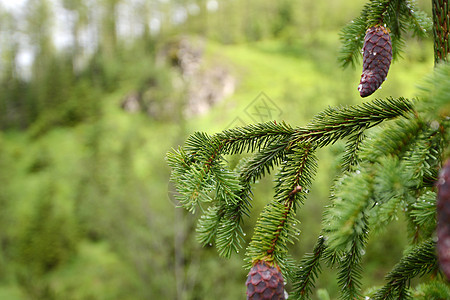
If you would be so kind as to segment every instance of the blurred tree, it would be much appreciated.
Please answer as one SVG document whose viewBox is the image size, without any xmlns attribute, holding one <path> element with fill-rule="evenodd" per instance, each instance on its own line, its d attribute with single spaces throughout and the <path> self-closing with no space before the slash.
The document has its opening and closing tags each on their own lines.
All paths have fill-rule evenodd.
<svg viewBox="0 0 450 300">
<path fill-rule="evenodd" d="M 53 296 L 46 280 L 46 274 L 50 273 L 69 260 L 75 254 L 78 241 L 78 235 L 75 221 L 70 211 L 67 211 L 67 205 L 63 205 L 54 198 L 56 194 L 55 185 L 49 184 L 49 186 L 44 188 L 42 192 L 42 197 L 38 199 L 35 210 L 27 223 L 21 225 L 21 233 L 15 245 L 17 246 L 16 259 L 20 266 L 18 273 L 18 278 L 19 282 L 27 292 L 31 298 L 38 299 L 51 299 Z"/>
<path fill-rule="evenodd" d="M 0 9 L 0 44 L 1 50 L 0 68 L 1 72 L 0 77 L 0 87 L 2 91 L 0 94 L 0 128 L 9 128 L 14 127 L 19 128 L 24 127 L 28 124 L 27 119 L 26 97 L 22 93 L 26 88 L 26 84 L 19 76 L 17 62 L 20 49 L 20 44 L 16 37 L 16 27 L 17 21 L 15 16 L 8 12 Z"/>
<path fill-rule="evenodd" d="M 71 56 L 73 68 L 73 72 L 80 71 L 82 66 L 83 48 L 80 43 L 80 34 L 83 29 L 88 25 L 89 19 L 89 12 L 88 7 L 85 0 L 63 0 L 62 4 L 64 8 L 68 10 L 72 13 L 74 20 L 71 31 L 72 33 L 72 37 Z"/>
<path fill-rule="evenodd" d="M 48 108 L 53 108 L 59 105 L 64 96 L 62 95 L 67 91 L 64 87 L 65 82 L 60 63 L 57 59 L 53 42 L 53 13 L 51 4 L 46 0 L 29 0 L 26 4 L 26 28 L 31 45 L 33 45 L 33 52 L 34 56 L 31 75 L 33 79 L 29 90 L 27 107 L 29 107 L 29 124 L 36 120 L 46 112 Z"/>
<path fill-rule="evenodd" d="M 100 52 L 108 58 L 112 58 L 116 53 L 117 48 L 118 44 L 117 37 L 117 13 L 118 7 L 122 0 L 99 0 L 101 6 L 102 12 L 101 16 L 100 39 Z"/>
<path fill-rule="evenodd" d="M 278 12 L 278 14 L 275 20 L 273 27 L 273 33 L 275 37 L 279 36 L 283 32 L 282 31 L 287 29 L 291 26 L 294 25 L 294 3 L 290 0 L 279 1 Z"/>
<path fill-rule="evenodd" d="M 47 0 L 39 1 L 41 0 L 28 0 L 26 4 L 26 23 L 27 37 L 29 38 L 29 42 L 34 48 L 34 58 L 32 72 L 32 77 L 38 79 L 43 78 L 47 68 L 51 63 L 51 60 L 54 55 L 55 51 L 52 32 L 53 24 L 53 14 L 52 7 Z"/>
<path fill-rule="evenodd" d="M 147 53 L 151 53 L 154 49 L 154 43 L 155 45 L 154 36 L 158 34 L 152 31 L 151 25 L 152 19 L 154 23 L 156 19 L 154 19 L 157 14 L 156 11 L 156 5 L 154 1 L 141 1 L 136 4 L 135 9 L 135 13 L 138 24 L 143 27 L 141 36 L 137 38 L 137 43 L 143 51 Z"/>
</svg>

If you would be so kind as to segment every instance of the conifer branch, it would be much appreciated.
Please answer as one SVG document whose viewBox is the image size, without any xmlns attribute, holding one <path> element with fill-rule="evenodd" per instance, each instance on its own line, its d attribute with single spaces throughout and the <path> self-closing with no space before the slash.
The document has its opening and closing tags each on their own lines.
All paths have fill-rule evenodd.
<svg viewBox="0 0 450 300">
<path fill-rule="evenodd" d="M 448 98 L 450 94 L 450 63 L 442 63 L 437 65 L 433 73 L 427 77 L 424 83 L 421 87 L 422 93 L 420 100 L 417 104 L 418 113 L 428 122 L 437 122 L 438 127 L 441 126 L 446 126 L 443 128 L 448 128 L 450 105 Z"/>
<path fill-rule="evenodd" d="M 356 172 L 347 175 L 343 175 L 342 179 L 336 182 L 331 196 L 332 204 L 327 209 L 324 214 L 323 226 L 325 235 L 327 238 L 327 245 L 332 252 L 341 251 L 348 252 L 353 246 L 355 240 L 361 239 L 361 233 L 365 231 L 366 223 L 365 219 L 369 209 L 373 206 L 373 177 L 369 174 Z"/>
<path fill-rule="evenodd" d="M 271 172 L 275 166 L 279 165 L 284 159 L 290 143 L 290 138 L 286 138 L 275 143 L 273 143 L 267 146 L 267 147 L 256 153 L 249 159 L 245 163 L 242 167 L 240 176 L 244 182 L 253 183 L 257 180 L 265 176 L 266 174 Z"/>
<path fill-rule="evenodd" d="M 434 272 L 438 269 L 437 260 L 435 251 L 436 243 L 431 239 L 430 239 L 417 246 L 406 254 L 387 276 L 386 275 L 387 284 L 376 293 L 374 299 L 384 300 L 387 299 L 406 299 L 410 297 L 407 290 L 410 280 L 417 276 L 422 276 Z"/>
<path fill-rule="evenodd" d="M 386 229 L 387 225 L 391 222 L 398 219 L 398 214 L 405 210 L 407 205 L 404 203 L 403 198 L 395 197 L 394 198 L 390 198 L 388 202 L 381 204 L 377 201 L 371 211 L 370 217 L 372 226 L 371 225 L 371 230 L 375 232 L 380 232 Z"/>
<path fill-rule="evenodd" d="M 436 192 L 428 190 L 418 198 L 416 202 L 412 206 L 411 216 L 413 217 L 413 222 L 418 226 L 424 227 L 430 230 L 434 230 L 436 226 Z"/>
<path fill-rule="evenodd" d="M 407 203 L 413 201 L 409 194 L 410 188 L 415 187 L 415 183 L 413 182 L 410 174 L 406 172 L 404 164 L 399 160 L 397 156 L 387 156 L 379 159 L 379 160 L 375 166 L 374 191 L 373 197 L 376 199 L 376 204 L 382 205 L 394 198 L 398 199 Z"/>
<path fill-rule="evenodd" d="M 364 225 L 358 233 L 359 236 L 353 240 L 352 245 L 349 251 L 344 253 L 339 262 L 338 283 L 341 288 L 341 299 L 361 299 L 361 285 L 362 269 L 361 262 L 362 256 L 365 251 L 365 247 L 367 243 L 368 233 L 368 218 L 364 213 L 361 220 Z"/>
<path fill-rule="evenodd" d="M 374 177 L 370 168 L 364 164 L 365 174 L 359 171 L 352 173 L 344 173 L 340 180 L 336 181 L 331 193 L 331 206 L 324 212 L 323 228 L 326 239 L 326 243 L 327 247 L 324 253 L 324 258 L 332 265 L 337 264 L 339 269 L 338 278 L 338 282 L 342 292 L 341 299 L 359 299 L 361 295 L 360 289 L 362 272 L 361 261 L 367 241 L 369 229 L 368 221 L 369 217 L 369 211 L 373 205 Z"/>
<path fill-rule="evenodd" d="M 312 290 L 315 286 L 315 281 L 317 278 L 319 273 L 321 272 L 320 261 L 326 248 L 325 243 L 325 238 L 322 236 L 320 236 L 317 241 L 315 245 L 312 253 L 307 253 L 304 257 L 300 262 L 298 267 L 293 275 L 293 299 L 310 299 L 310 297 Z"/>
<path fill-rule="evenodd" d="M 430 17 L 424 12 L 419 10 L 420 11 L 415 11 L 415 8 L 411 6 L 411 1 L 407 1 L 405 4 L 405 10 L 408 15 L 409 16 L 408 21 L 409 22 L 411 31 L 416 35 L 420 37 L 427 37 L 429 32 L 431 32 L 432 26 L 432 21 Z"/>
<path fill-rule="evenodd" d="M 202 215 L 198 222 L 197 229 L 197 239 L 203 246 L 215 244 L 219 255 L 228 258 L 235 252 L 239 252 L 244 234 L 242 227 L 243 220 L 242 218 L 244 213 L 241 210 L 243 206 L 236 205 L 231 208 L 228 205 L 224 204 L 219 207 L 217 206 L 210 206 L 206 212 Z"/>
<path fill-rule="evenodd" d="M 448 98 L 450 94 L 450 64 L 440 64 L 425 86 L 423 96 L 418 100 L 388 98 L 345 107 L 329 108 L 315 116 L 306 126 L 293 128 L 285 123 L 269 122 L 229 129 L 213 135 L 199 132 L 192 135 L 182 147 L 167 154 L 168 163 L 172 168 L 171 180 L 176 183 L 179 203 L 193 213 L 203 205 L 207 207 L 197 224 L 198 241 L 204 245 L 215 245 L 220 255 L 227 257 L 238 251 L 244 239 L 243 220 L 250 212 L 252 197 L 251 184 L 279 167 L 276 179 L 274 199 L 265 206 L 256 223 L 254 234 L 246 252 L 246 261 L 251 264 L 261 261 L 266 265 L 276 265 L 293 280 L 294 296 L 300 299 L 309 299 L 321 267 L 322 260 L 338 268 L 338 280 L 342 299 L 359 299 L 361 295 L 361 260 L 366 247 L 369 230 L 384 227 L 401 212 L 406 216 L 409 228 L 414 237 L 413 243 L 426 239 L 426 241 L 407 253 L 386 277 L 387 284 L 375 294 L 375 299 L 406 299 L 410 297 L 409 284 L 411 279 L 438 270 L 437 261 L 431 236 L 436 226 L 435 213 L 436 207 L 435 194 L 432 189 L 442 158 L 449 155 L 450 125 Z M 288 255 L 288 245 L 296 240 L 300 232 L 297 226 L 296 211 L 305 200 L 317 168 L 316 150 L 346 138 L 346 151 L 342 163 L 343 175 L 335 182 L 330 196 L 331 204 L 324 213 L 322 233 L 312 252 L 302 259 L 301 266 L 292 271 L 293 263 Z M 339 59 L 344 67 L 357 62 L 367 28 L 383 24 L 390 32 L 394 57 L 399 54 L 404 43 L 402 37 L 408 29 L 418 36 L 425 35 L 431 21 L 425 13 L 418 11 L 409 0 L 371 0 L 365 6 L 360 16 L 342 30 L 341 39 L 343 45 Z M 236 168 L 231 171 L 223 156 L 252 152 L 249 158 L 242 159 Z M 433 0 L 434 10 L 439 9 L 442 16 L 442 0 Z M 449 23 L 448 19 L 439 19 L 440 24 Z M 433 30 L 448 30 L 442 26 Z M 392 119 L 388 124 L 378 125 Z"/>
<path fill-rule="evenodd" d="M 243 239 L 244 233 L 241 224 L 242 218 L 241 214 L 237 214 L 233 215 L 225 214 L 220 223 L 217 229 L 216 241 L 216 247 L 219 254 L 221 256 L 228 258 L 234 253 L 237 253 L 241 247 L 241 243 L 245 240 Z"/>
<path fill-rule="evenodd" d="M 441 299 L 447 299 L 450 294 L 450 286 L 448 283 L 440 281 L 439 279 L 435 279 L 420 284 L 416 287 L 414 292 L 412 296 L 414 300 L 420 300 Z"/>
<path fill-rule="evenodd" d="M 283 122 L 279 123 L 273 121 L 249 125 L 226 130 L 213 136 L 213 139 L 222 146 L 221 152 L 225 154 L 238 154 L 246 152 L 251 152 L 258 151 L 265 148 L 270 145 L 291 136 L 295 132 L 293 128 Z"/>
<path fill-rule="evenodd" d="M 368 212 L 371 206 L 373 194 L 373 179 L 372 175 L 358 172 L 353 173 L 344 174 L 342 179 L 336 182 L 331 196 L 332 202 L 331 206 L 326 211 L 324 215 L 323 226 L 325 235 L 327 239 L 327 251 L 326 258 L 332 264 L 337 264 L 339 268 L 338 281 L 342 292 L 341 299 L 359 299 L 360 295 L 360 282 L 362 270 L 361 265 L 361 258 L 365 250 L 369 230 L 368 219 Z"/>
<path fill-rule="evenodd" d="M 287 243 L 292 243 L 300 231 L 296 227 L 297 220 L 295 217 L 295 212 L 291 209 L 293 202 L 282 203 L 275 200 L 266 205 L 256 223 L 255 227 L 255 231 L 246 252 L 246 260 L 249 264 L 261 260 L 267 261 L 268 262 L 275 261 L 282 271 L 286 271 L 286 266 L 285 261 L 287 253 Z"/>
<path fill-rule="evenodd" d="M 294 210 L 298 203 L 302 203 L 306 197 L 306 193 L 308 193 L 317 169 L 317 159 L 314 152 L 315 146 L 311 144 L 298 144 L 298 146 L 293 148 L 287 156 L 279 173 L 276 177 L 275 195 L 275 199 L 280 202 L 292 202 Z"/>
<path fill-rule="evenodd" d="M 442 162 L 439 153 L 442 153 L 444 145 L 444 138 L 439 130 L 428 125 L 418 136 L 417 139 L 410 149 L 405 155 L 405 164 L 406 170 L 411 176 L 412 181 L 416 182 L 417 187 L 428 186 L 432 186 L 437 177 L 437 171 Z"/>
<path fill-rule="evenodd" d="M 420 118 L 409 117 L 408 118 L 395 120 L 390 124 L 381 128 L 381 130 L 374 132 L 366 139 L 366 143 L 362 144 L 360 156 L 362 160 L 372 163 L 374 163 L 384 156 L 396 156 L 403 157 L 422 130 L 425 128 L 424 123 Z"/>
<path fill-rule="evenodd" d="M 366 23 L 367 23 L 367 17 L 363 15 L 355 19 L 341 30 L 340 34 L 341 48 L 339 52 L 338 60 L 343 68 L 350 66 L 355 67 L 359 63 L 361 56 L 360 52 L 363 46 L 364 41 L 365 33 L 368 27 Z"/>
<path fill-rule="evenodd" d="M 219 214 L 213 218 L 211 212 L 206 214 L 198 226 L 199 240 L 205 245 L 215 242 L 220 254 L 228 257 L 232 252 L 237 250 L 243 238 L 241 225 L 243 214 L 247 214 L 249 207 L 250 184 L 263 176 L 284 161 L 291 161 L 294 165 L 285 164 L 280 172 L 282 178 L 293 176 L 289 179 L 281 181 L 282 185 L 277 186 L 276 198 L 282 202 L 289 198 L 289 193 L 298 186 L 307 189 L 315 173 L 315 160 L 304 160 L 309 164 L 303 165 L 301 157 L 303 153 L 297 149 L 313 150 L 370 127 L 386 119 L 401 116 L 413 110 L 412 103 L 404 99 L 388 99 L 360 105 L 328 110 L 314 118 L 312 122 L 304 128 L 293 129 L 283 123 L 270 122 L 228 130 L 212 136 L 198 132 L 191 136 L 186 142 L 185 146 L 168 154 L 168 162 L 172 169 L 172 180 L 177 183 L 177 199 L 183 207 L 192 212 L 203 203 L 216 203 L 213 210 Z M 222 155 L 242 152 L 243 151 L 258 151 L 236 171 L 229 171 L 223 163 Z M 305 199 L 305 193 L 297 193 L 295 202 L 290 202 L 289 209 L 294 208 Z M 286 160 L 287 154 L 299 156 L 294 159 Z M 314 157 L 307 154 L 303 157 Z"/>
<path fill-rule="evenodd" d="M 197 240 L 205 246 L 215 244 L 219 255 L 225 257 L 230 257 L 233 252 L 238 252 L 241 247 L 243 240 L 244 233 L 242 228 L 243 216 L 248 216 L 250 208 L 251 194 L 250 185 L 239 179 L 240 184 L 239 189 L 233 192 L 237 196 L 236 202 L 232 203 L 222 202 L 219 207 L 214 205 L 209 208 L 207 212 L 203 214 L 199 220 L 197 227 Z"/>
<path fill-rule="evenodd" d="M 204 213 L 200 218 L 198 222 L 196 232 L 197 230 L 197 241 L 201 243 L 203 246 L 212 245 L 215 239 L 218 229 L 220 225 L 220 222 L 224 215 L 224 210 L 220 207 L 215 205 L 211 205 Z"/>
<path fill-rule="evenodd" d="M 252 262 L 261 260 L 270 261 L 274 260 L 283 271 L 286 265 L 287 245 L 295 240 L 300 233 L 297 227 L 298 221 L 295 216 L 296 208 L 298 204 L 303 202 L 307 190 L 310 186 L 316 171 L 316 158 L 313 152 L 315 148 L 311 145 L 305 145 L 299 144 L 291 150 L 287 155 L 282 168 L 276 178 L 277 181 L 275 197 L 265 208 L 257 222 L 252 240 L 247 250 L 247 261 Z"/>
<path fill-rule="evenodd" d="M 299 149 L 314 149 L 318 146 L 324 146 L 348 135 L 340 133 L 341 127 L 336 125 L 344 119 L 348 122 L 343 126 L 349 134 L 369 127 L 385 119 L 401 116 L 413 109 L 412 104 L 404 99 L 389 99 L 361 105 L 332 109 L 318 115 L 306 128 L 293 129 L 283 123 L 279 124 L 271 122 L 228 130 L 212 136 L 199 132 L 192 135 L 186 142 L 185 146 L 168 154 L 168 162 L 172 169 L 171 180 L 177 183 L 177 199 L 183 207 L 192 212 L 203 203 L 218 202 L 213 211 L 220 211 L 217 217 L 212 218 L 211 213 L 207 213 L 204 219 L 199 222 L 198 232 L 200 241 L 205 245 L 215 242 L 220 254 L 228 257 L 232 251 L 237 251 L 242 239 L 242 230 L 241 226 L 243 214 L 247 214 L 249 207 L 250 184 L 263 176 L 285 160 L 288 152 L 303 155 L 292 149 L 296 143 Z M 291 186 L 278 186 L 276 196 L 278 200 L 287 199 L 290 192 L 298 186 L 305 188 L 310 185 L 316 169 L 315 160 L 305 160 L 312 165 L 298 164 L 304 169 L 298 170 L 303 177 L 282 182 L 292 182 Z M 243 151 L 257 151 L 252 158 L 244 162 L 238 171 L 229 171 L 223 163 L 222 155 L 242 152 Z M 281 171 L 284 177 L 291 171 L 294 177 L 298 166 L 286 164 Z M 300 193 L 295 197 L 303 201 L 305 193 Z M 294 203 L 294 209 L 299 201 Z"/>
<path fill-rule="evenodd" d="M 346 144 L 344 155 L 342 159 L 342 172 L 349 172 L 354 171 L 354 168 L 358 165 L 361 160 L 359 158 L 359 151 L 361 147 L 362 141 L 366 138 L 364 133 L 367 127 L 363 127 L 356 133 L 351 136 L 348 140 Z"/>
<path fill-rule="evenodd" d="M 171 180 L 177 183 L 178 194 L 174 197 L 189 211 L 194 212 L 202 203 L 215 202 L 201 218 L 197 226 L 198 240 L 204 245 L 215 243 L 220 256 L 230 257 L 233 252 L 237 252 L 243 239 L 242 218 L 243 213 L 248 215 L 250 187 L 240 181 L 236 173 L 228 170 L 221 164 L 221 157 L 216 162 L 213 158 L 217 158 L 220 147 L 213 148 L 208 155 L 203 155 L 206 151 L 198 151 L 199 145 L 211 140 L 209 136 L 200 133 L 192 136 L 187 142 L 186 147 L 175 150 L 167 155 L 169 164 L 172 168 Z M 199 159 L 203 157 L 203 162 Z"/>
<path fill-rule="evenodd" d="M 176 150 L 167 154 L 168 164 L 172 167 L 171 180 L 177 184 L 177 192 L 179 193 L 174 196 L 180 203 L 184 207 L 193 214 L 200 203 L 211 202 L 212 200 L 209 194 L 214 189 L 214 183 L 210 175 L 207 171 L 205 167 L 198 164 L 192 164 L 189 157 L 184 149 L 180 147 Z"/>
<path fill-rule="evenodd" d="M 408 170 L 405 164 L 405 160 L 401 160 L 396 156 L 387 156 L 379 159 L 375 166 L 374 191 L 374 198 L 376 201 L 371 213 L 371 220 L 373 220 L 373 230 L 379 230 L 385 227 L 392 221 L 398 219 L 398 213 L 403 212 L 406 217 L 414 226 L 415 230 L 418 228 L 411 213 L 413 206 L 419 201 L 418 196 L 423 192 L 417 189 L 417 183 L 414 179 L 414 174 Z"/>
<path fill-rule="evenodd" d="M 367 102 L 359 105 L 344 107 L 329 108 L 315 116 L 311 122 L 304 128 L 299 128 L 293 136 L 295 142 L 314 142 L 319 148 L 334 143 L 340 139 L 360 131 L 364 128 L 370 128 L 385 120 L 392 119 L 400 116 L 404 116 L 414 111 L 413 103 L 403 98 L 396 99 L 390 98 L 386 100 L 377 99 L 371 102 Z"/>
</svg>

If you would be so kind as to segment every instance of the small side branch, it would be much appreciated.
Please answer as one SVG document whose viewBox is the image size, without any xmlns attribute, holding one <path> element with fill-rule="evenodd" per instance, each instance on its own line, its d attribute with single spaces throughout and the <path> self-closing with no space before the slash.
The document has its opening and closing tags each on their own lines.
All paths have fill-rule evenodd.
<svg viewBox="0 0 450 300">
<path fill-rule="evenodd" d="M 398 296 L 407 294 L 407 288 L 411 279 L 417 276 L 422 276 L 428 273 L 432 273 L 438 269 L 436 254 L 435 252 L 436 242 L 430 239 L 417 246 L 404 256 L 400 261 L 386 277 L 387 283 L 385 286 L 376 293 L 374 299 L 380 300 L 385 299 L 399 299 Z"/>
</svg>

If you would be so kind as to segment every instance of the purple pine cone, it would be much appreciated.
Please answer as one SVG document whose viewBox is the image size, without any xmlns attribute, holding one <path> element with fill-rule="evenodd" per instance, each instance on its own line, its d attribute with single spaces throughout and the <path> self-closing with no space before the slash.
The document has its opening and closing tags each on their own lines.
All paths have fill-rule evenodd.
<svg viewBox="0 0 450 300">
<path fill-rule="evenodd" d="M 250 271 L 246 282 L 247 290 L 247 299 L 254 300 L 285 300 L 284 289 L 284 283 L 283 278 L 278 268 L 270 266 L 269 264 L 263 261 L 260 261 L 252 267 Z"/>
<path fill-rule="evenodd" d="M 368 29 L 366 32 L 363 49 L 363 71 L 361 77 L 360 83 L 358 87 L 361 97 L 366 97 L 370 95 L 378 89 L 386 78 L 390 65 L 392 57 L 392 50 L 391 39 L 388 30 L 379 24 Z"/>
</svg>

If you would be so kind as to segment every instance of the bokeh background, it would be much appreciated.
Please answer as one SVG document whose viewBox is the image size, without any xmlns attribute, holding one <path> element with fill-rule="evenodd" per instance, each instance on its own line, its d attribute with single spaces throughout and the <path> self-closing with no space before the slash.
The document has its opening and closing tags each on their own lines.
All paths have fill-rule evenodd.
<svg viewBox="0 0 450 300">
<path fill-rule="evenodd" d="M 219 258 L 213 246 L 202 248 L 195 240 L 196 217 L 177 207 L 165 155 L 173 147 L 183 144 L 188 135 L 196 131 L 214 133 L 231 127 L 272 120 L 284 121 L 294 126 L 303 126 L 317 113 L 329 106 L 362 103 L 357 88 L 362 67 L 342 69 L 337 61 L 340 29 L 358 15 L 365 2 L 360 0 L 79 0 L 0 0 L 0 299 L 245 299 L 246 270 L 242 268 L 245 248 L 230 259 Z M 432 39 L 419 40 L 407 35 L 403 56 L 393 62 L 386 83 L 370 98 L 413 97 L 418 93 L 418 84 L 433 68 Z M 328 204 L 328 193 L 343 145 L 337 144 L 319 152 L 319 172 L 306 203 L 299 213 L 302 233 L 297 243 L 291 247 L 295 260 L 311 250 L 319 233 L 323 207 Z M 364 261 L 364 288 L 382 284 L 384 275 L 399 259 L 406 238 L 404 222 L 400 219 L 386 232 L 372 233 Z M 272 178 L 268 176 L 255 185 L 252 215 L 245 222 L 247 243 L 259 213 L 272 196 Z M 334 270 L 325 269 L 317 285 L 316 299 L 336 298 L 338 294 Z M 418 6 L 430 14 L 430 1 L 420 0 Z M 235 163 L 240 157 L 229 157 L 230 163 Z"/>
</svg>

